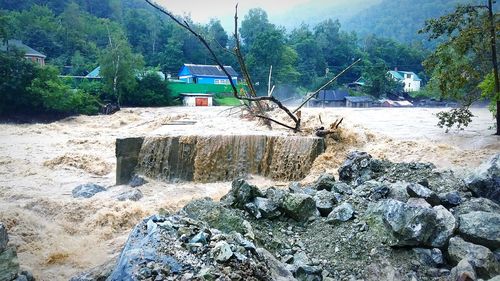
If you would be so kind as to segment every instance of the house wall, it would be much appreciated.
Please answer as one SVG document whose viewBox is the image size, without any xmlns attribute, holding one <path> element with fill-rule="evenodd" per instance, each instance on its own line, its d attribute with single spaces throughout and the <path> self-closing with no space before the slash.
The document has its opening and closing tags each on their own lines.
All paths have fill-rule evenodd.
<svg viewBox="0 0 500 281">
<path fill-rule="evenodd" d="M 196 98 L 207 98 L 208 100 L 208 106 L 213 106 L 213 98 L 210 96 L 184 96 L 183 101 L 184 106 L 193 107 L 197 106 L 196 105 Z"/>
<path fill-rule="evenodd" d="M 371 103 L 369 102 L 356 102 L 346 101 L 346 107 L 359 108 L 366 108 L 371 106 Z"/>
<path fill-rule="evenodd" d="M 420 89 L 420 82 L 422 81 L 414 81 L 413 78 L 406 78 L 406 76 L 403 82 L 405 86 L 404 87 L 404 91 L 407 92 L 419 91 Z"/>
<path fill-rule="evenodd" d="M 45 61 L 43 57 L 31 56 L 25 56 L 25 58 L 31 61 L 40 65 L 40 66 L 44 66 L 45 65 Z"/>
</svg>

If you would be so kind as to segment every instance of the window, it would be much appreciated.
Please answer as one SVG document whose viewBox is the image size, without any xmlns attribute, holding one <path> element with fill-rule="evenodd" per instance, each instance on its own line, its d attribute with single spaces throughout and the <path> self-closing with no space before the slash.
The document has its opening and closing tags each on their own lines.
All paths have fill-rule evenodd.
<svg viewBox="0 0 500 281">
<path fill-rule="evenodd" d="M 412 74 L 411 76 L 411 74 L 406 74 L 406 78 L 409 79 L 411 79 Z"/>
<path fill-rule="evenodd" d="M 223 84 L 221 85 L 229 84 L 229 81 L 226 79 L 215 79 L 214 82 L 214 84 L 220 84 L 218 85 Z"/>
</svg>

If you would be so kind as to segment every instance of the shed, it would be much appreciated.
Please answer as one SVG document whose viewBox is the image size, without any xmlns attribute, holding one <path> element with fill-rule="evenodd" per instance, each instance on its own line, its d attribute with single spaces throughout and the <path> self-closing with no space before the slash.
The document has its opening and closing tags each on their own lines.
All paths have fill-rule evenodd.
<svg viewBox="0 0 500 281">
<path fill-rule="evenodd" d="M 315 98 L 311 99 L 309 102 L 309 106 L 314 107 L 320 106 L 327 107 L 338 107 L 345 106 L 346 102 L 345 98 L 349 95 L 348 94 L 347 90 L 339 89 L 335 90 L 323 90 L 318 93 Z"/>
<path fill-rule="evenodd" d="M 180 95 L 183 97 L 183 105 L 186 106 L 192 107 L 203 106 L 213 106 L 213 95 L 211 94 L 197 93 L 184 93 Z"/>
<path fill-rule="evenodd" d="M 346 99 L 346 106 L 349 107 L 354 107 L 359 108 L 363 107 L 363 108 L 367 107 L 371 107 L 373 104 L 373 98 L 369 96 L 347 96 Z"/>
<path fill-rule="evenodd" d="M 187 83 L 202 84 L 211 84 L 224 85 L 231 84 L 227 76 L 222 69 L 222 68 L 216 65 L 204 65 L 188 64 L 184 64 L 181 68 L 179 72 L 179 80 L 183 80 Z M 224 68 L 230 75 L 234 83 L 237 84 L 238 77 L 238 73 L 230 66 L 224 66 Z"/>
</svg>

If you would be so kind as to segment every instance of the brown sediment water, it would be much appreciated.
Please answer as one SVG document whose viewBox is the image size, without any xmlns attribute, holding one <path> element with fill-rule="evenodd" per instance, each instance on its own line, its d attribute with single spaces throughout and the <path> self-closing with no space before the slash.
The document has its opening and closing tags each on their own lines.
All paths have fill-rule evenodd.
<svg viewBox="0 0 500 281">
<path fill-rule="evenodd" d="M 183 136 L 149 137 L 145 138 L 139 156 L 137 172 L 153 178 L 165 181 L 184 181 L 207 182 L 227 181 L 252 174 L 264 176 L 276 180 L 301 180 L 308 174 L 313 162 L 324 150 L 324 143 L 323 139 L 315 137 L 286 136 L 248 135 L 214 135 L 212 136 Z"/>
<path fill-rule="evenodd" d="M 208 196 L 216 200 L 225 194 L 231 186 L 229 182 L 202 183 L 198 182 L 166 182 L 149 179 L 149 183 L 139 188 L 145 196 L 138 202 L 117 202 L 116 196 L 132 188 L 126 185 L 115 185 L 115 139 L 137 136 L 159 137 L 182 136 L 182 141 L 188 143 L 201 136 L 207 136 L 202 147 L 207 151 L 194 155 L 193 178 L 208 178 L 209 166 L 227 165 L 223 152 L 217 148 L 222 140 L 232 145 L 231 135 L 261 135 L 286 137 L 281 141 L 272 142 L 274 160 L 292 157 L 294 150 L 304 151 L 293 137 L 297 134 L 275 126 L 271 132 L 254 120 L 240 119 L 238 115 L 227 115 L 227 108 L 199 108 L 167 107 L 126 109 L 109 116 L 78 116 L 47 124 L 0 124 L 0 220 L 6 223 L 12 245 L 17 247 L 19 259 L 22 267 L 33 272 L 38 280 L 68 280 L 72 275 L 101 264 L 118 254 L 132 227 L 144 217 L 163 210 L 176 211 L 192 199 Z M 303 109 L 302 116 L 305 135 L 310 136 L 311 129 L 320 125 L 319 115 L 325 126 L 343 116 L 344 121 L 338 134 L 326 139 L 326 151 L 314 160 L 303 182 L 313 181 L 322 172 L 335 173 L 349 151 L 357 149 L 366 151 L 376 157 L 398 162 L 417 161 L 432 161 L 440 169 L 453 169 L 459 172 L 476 167 L 495 153 L 500 152 L 500 138 L 493 135 L 491 114 L 485 109 L 473 109 L 473 122 L 464 131 L 447 133 L 434 126 L 437 122 L 434 114 L 442 109 L 411 108 L 405 109 L 368 109 L 328 108 L 324 109 Z M 107 190 L 89 199 L 76 199 L 71 196 L 72 189 L 78 185 L 90 182 L 105 186 Z M 248 180 L 260 187 L 276 185 L 276 180 L 249 175 Z M 268 165 L 268 172 L 294 170 L 293 166 L 280 168 L 281 160 Z M 178 120 L 194 120 L 190 125 L 168 125 Z M 232 157 L 251 153 L 242 149 L 231 151 Z M 229 137 L 208 142 L 213 135 Z"/>
</svg>

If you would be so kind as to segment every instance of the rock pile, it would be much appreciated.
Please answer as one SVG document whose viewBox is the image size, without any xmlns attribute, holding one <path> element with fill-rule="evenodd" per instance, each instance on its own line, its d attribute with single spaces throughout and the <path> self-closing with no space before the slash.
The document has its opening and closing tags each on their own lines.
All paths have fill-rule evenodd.
<svg viewBox="0 0 500 281">
<path fill-rule="evenodd" d="M 262 190 L 242 180 L 235 180 L 229 193 L 218 202 L 206 199 L 192 201 L 179 212 L 168 216 L 154 216 L 145 220 L 134 229 L 109 280 L 364 280 L 474 280 L 494 278 L 500 274 L 500 207 L 491 196 L 498 185 L 489 184 L 498 178 L 499 169 L 486 167 L 480 176 L 489 183 L 477 193 L 477 181 L 469 181 L 458 178 L 451 172 L 438 172 L 431 163 L 395 163 L 374 159 L 364 152 L 352 152 L 339 170 L 339 182 L 330 174 L 321 175 L 316 182 L 308 186 L 292 183 L 285 189 L 272 188 Z M 488 163 L 498 168 L 498 155 Z"/>
</svg>

